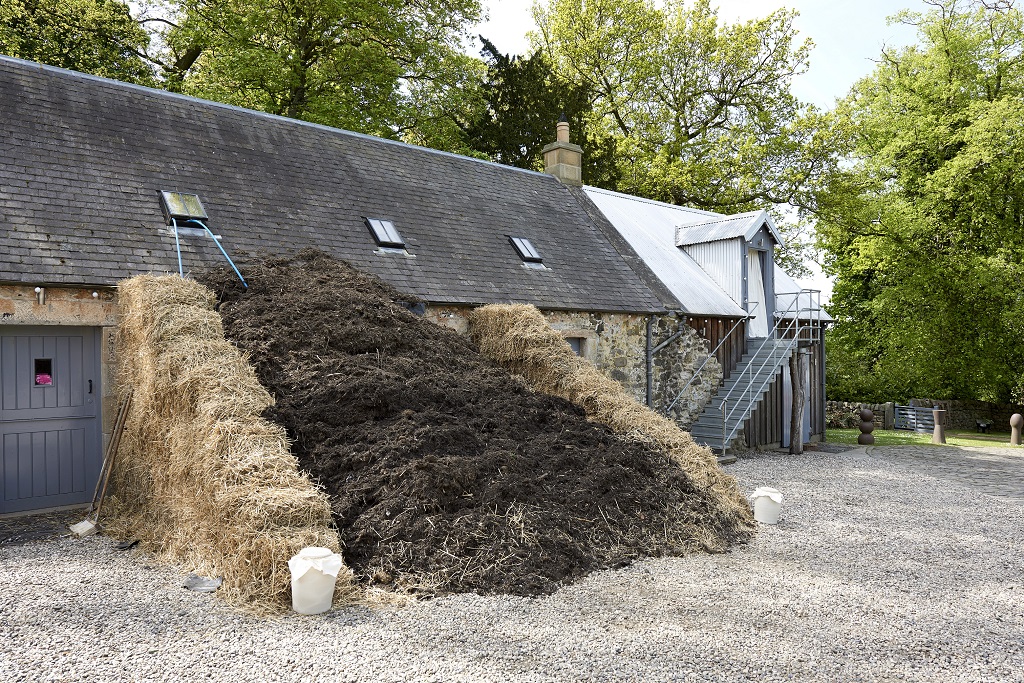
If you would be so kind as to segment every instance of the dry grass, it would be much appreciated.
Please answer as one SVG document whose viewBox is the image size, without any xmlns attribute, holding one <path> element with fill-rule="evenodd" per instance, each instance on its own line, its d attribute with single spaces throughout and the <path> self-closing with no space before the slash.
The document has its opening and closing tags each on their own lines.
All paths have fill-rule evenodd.
<svg viewBox="0 0 1024 683">
<path fill-rule="evenodd" d="M 538 309 L 529 305 L 489 305 L 475 309 L 470 318 L 470 332 L 482 353 L 512 372 L 522 376 L 536 390 L 561 397 L 581 406 L 591 420 L 604 424 L 622 436 L 644 442 L 674 458 L 700 490 L 706 492 L 715 509 L 707 516 L 712 526 L 700 543 L 710 550 L 721 550 L 725 539 L 745 534 L 753 525 L 751 511 L 734 478 L 723 473 L 710 450 L 697 444 L 672 421 L 636 401 L 616 382 L 606 377 L 590 362 L 575 355 L 563 336 L 550 327 Z"/>
<path fill-rule="evenodd" d="M 135 391 L 113 476 L 112 516 L 106 530 L 123 537 L 139 539 L 147 549 L 184 568 L 225 579 L 220 593 L 230 602 L 260 612 L 278 611 L 291 603 L 287 559 L 305 546 L 324 546 L 338 552 L 340 542 L 332 523 L 328 498 L 299 471 L 283 428 L 259 417 L 274 400 L 259 383 L 246 358 L 225 338 L 212 293 L 198 283 L 175 276 L 143 276 L 119 283 L 120 324 L 117 335 L 119 392 Z M 345 569 L 339 576 L 336 602 L 355 599 L 351 576 Z"/>
</svg>

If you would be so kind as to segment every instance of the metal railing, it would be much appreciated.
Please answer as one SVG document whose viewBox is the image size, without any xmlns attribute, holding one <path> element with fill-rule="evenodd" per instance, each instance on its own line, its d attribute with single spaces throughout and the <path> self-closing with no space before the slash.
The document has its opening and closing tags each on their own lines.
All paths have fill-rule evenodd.
<svg viewBox="0 0 1024 683">
<path fill-rule="evenodd" d="M 729 441 L 734 437 L 740 426 L 738 419 L 729 429 L 729 422 L 744 403 L 744 397 L 748 407 L 753 405 L 755 395 L 759 396 L 773 379 L 777 370 L 801 340 L 801 336 L 805 330 L 810 334 L 811 329 L 820 329 L 821 317 L 820 290 L 802 289 L 798 292 L 777 293 L 775 297 L 796 295 L 785 311 L 775 314 L 777 319 L 767 336 L 751 356 L 751 360 L 741 372 L 740 377 L 722 398 L 721 410 L 722 418 L 722 455 L 725 455 Z M 762 359 L 756 370 L 754 361 L 769 342 L 773 345 L 772 351 Z M 766 374 L 755 391 L 754 386 L 756 379 L 767 366 L 772 361 L 771 371 Z M 801 327 L 801 320 L 804 313 L 813 313 L 814 317 L 808 316 L 808 320 L 814 322 L 814 326 Z M 731 410 L 728 410 L 729 403 L 738 388 L 741 392 L 736 398 Z M 786 341 L 782 344 L 783 354 L 775 353 L 780 346 L 779 341 Z M 807 306 L 801 305 L 806 294 Z M 784 337 L 787 333 L 792 333 L 792 338 Z M 747 377 L 745 385 L 741 378 Z M 785 330 L 781 329 L 785 322 Z"/>
<path fill-rule="evenodd" d="M 931 433 L 934 428 L 934 422 L 933 408 L 916 407 L 900 405 L 894 405 L 894 429 L 912 431 L 923 433 Z"/>
</svg>

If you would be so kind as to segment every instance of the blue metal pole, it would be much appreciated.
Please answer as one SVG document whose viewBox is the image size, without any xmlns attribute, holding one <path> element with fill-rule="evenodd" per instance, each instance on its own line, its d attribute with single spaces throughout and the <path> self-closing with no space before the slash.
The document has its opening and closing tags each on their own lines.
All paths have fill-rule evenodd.
<svg viewBox="0 0 1024 683">
<path fill-rule="evenodd" d="M 179 269 L 179 276 L 183 278 L 183 269 L 181 252 L 180 247 L 180 243 L 178 230 L 178 226 L 176 220 L 172 217 L 172 223 L 174 230 L 174 234 L 176 245 L 177 257 Z"/>
<path fill-rule="evenodd" d="M 190 221 L 199 225 L 204 229 L 218 247 L 219 249 L 233 269 L 245 288 L 249 287 L 240 272 L 226 251 L 208 227 L 201 221 L 192 218 Z"/>
</svg>

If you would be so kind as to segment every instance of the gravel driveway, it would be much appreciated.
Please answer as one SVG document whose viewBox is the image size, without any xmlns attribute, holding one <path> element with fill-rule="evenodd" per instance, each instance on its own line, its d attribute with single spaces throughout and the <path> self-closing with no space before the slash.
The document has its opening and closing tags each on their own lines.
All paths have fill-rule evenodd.
<svg viewBox="0 0 1024 683">
<path fill-rule="evenodd" d="M 913 462 L 855 452 L 757 455 L 727 467 L 749 492 L 761 484 L 781 489 L 785 497 L 780 525 L 762 528 L 755 541 L 726 555 L 647 560 L 620 571 L 601 572 L 544 599 L 460 596 L 391 609 L 349 608 L 318 617 L 253 618 L 224 607 L 214 596 L 182 590 L 183 574 L 152 565 L 144 555 L 116 550 L 107 538 L 69 539 L 0 547 L 0 681 L 113 680 L 548 681 L 791 681 L 1024 681 L 1024 500 L 993 497 L 972 484 L 934 477 Z"/>
</svg>

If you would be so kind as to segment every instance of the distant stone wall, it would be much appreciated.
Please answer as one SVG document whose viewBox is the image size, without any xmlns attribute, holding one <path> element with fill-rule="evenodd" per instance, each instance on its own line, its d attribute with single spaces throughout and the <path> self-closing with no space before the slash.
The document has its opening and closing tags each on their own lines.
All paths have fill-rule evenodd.
<svg viewBox="0 0 1024 683">
<path fill-rule="evenodd" d="M 632 314 L 575 312 L 569 311 L 542 311 L 550 326 L 566 337 L 580 340 L 581 355 L 590 360 L 608 377 L 618 382 L 639 402 L 645 403 L 647 386 L 646 363 L 647 315 Z M 653 357 L 653 401 L 655 410 L 665 406 L 676 396 L 708 355 L 707 343 L 691 328 L 672 315 L 656 316 L 652 331 L 652 346 L 656 346 L 681 330 L 682 334 Z M 716 359 L 711 358 L 698 381 L 690 387 L 674 408 L 672 417 L 686 429 L 700 412 L 721 381 L 721 368 Z M 468 307 L 431 305 L 426 308 L 425 317 L 437 323 L 451 328 L 462 334 L 468 334 Z"/>
<path fill-rule="evenodd" d="M 967 401 L 920 399 L 912 399 L 907 404 L 913 407 L 940 408 L 947 411 L 946 420 L 947 428 L 957 430 L 975 430 L 979 421 L 992 423 L 992 429 L 999 431 L 1009 431 L 1009 418 L 1014 413 L 1024 413 L 1024 406 L 1009 404 L 998 404 L 979 401 Z M 875 425 L 879 428 L 892 429 L 894 425 L 894 403 L 873 404 L 829 401 L 826 405 L 827 428 L 853 428 L 859 424 L 859 418 L 853 417 L 862 408 L 871 409 L 875 415 Z"/>
<path fill-rule="evenodd" d="M 976 430 L 978 420 L 991 422 L 993 431 L 1010 432 L 1009 419 L 1015 413 L 1024 414 L 1024 406 L 1012 404 L 998 404 L 979 401 L 937 400 L 925 399 L 911 399 L 908 404 L 915 407 L 928 407 L 945 409 L 947 411 L 946 422 L 948 428 L 962 430 Z"/>
<path fill-rule="evenodd" d="M 849 402 L 826 401 L 826 429 L 848 429 L 858 427 L 861 421 L 858 413 L 865 408 L 871 410 L 874 416 L 873 423 L 877 429 L 893 429 L 895 420 L 895 404 L 891 402 L 878 404 Z"/>
</svg>

